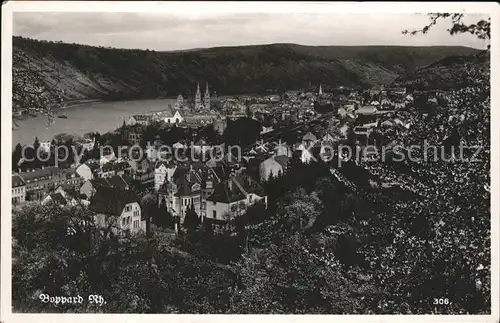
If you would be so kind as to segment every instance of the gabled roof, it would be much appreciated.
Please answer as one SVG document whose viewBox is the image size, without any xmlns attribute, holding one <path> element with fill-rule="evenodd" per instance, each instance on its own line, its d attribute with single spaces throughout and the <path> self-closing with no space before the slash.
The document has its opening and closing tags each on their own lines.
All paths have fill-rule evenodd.
<svg viewBox="0 0 500 323">
<path fill-rule="evenodd" d="M 13 174 L 12 177 L 12 188 L 16 188 L 18 187 L 25 186 L 26 184 L 23 178 L 17 174 Z"/>
<path fill-rule="evenodd" d="M 116 175 L 108 179 L 108 183 L 109 182 L 111 186 L 122 189 L 126 189 L 129 185 L 130 187 L 130 182 L 127 182 L 122 176 Z"/>
<path fill-rule="evenodd" d="M 99 188 L 94 196 L 92 196 L 90 203 L 90 208 L 93 212 L 105 214 L 109 215 L 120 216 L 124 208 L 127 204 L 136 202 L 139 203 L 139 199 L 135 193 L 131 190 L 125 190 L 117 188 L 104 186 Z"/>
<path fill-rule="evenodd" d="M 274 156 L 274 160 L 279 163 L 282 167 L 284 169 L 286 168 L 290 159 L 288 156 L 284 155 Z"/>
<path fill-rule="evenodd" d="M 93 171 L 100 168 L 100 166 L 99 162 L 89 162 L 91 161 L 85 163 L 85 165 L 86 165 Z"/>
<path fill-rule="evenodd" d="M 112 171 L 114 170 L 114 166 L 113 163 L 109 162 L 103 165 L 101 169 L 103 172 L 107 172 Z"/>
<path fill-rule="evenodd" d="M 252 179 L 246 174 L 242 174 L 237 176 L 232 177 L 222 182 L 217 185 L 213 194 L 208 197 L 207 200 L 212 202 L 229 203 L 240 201 L 246 198 L 249 193 L 253 193 L 259 196 L 264 196 L 264 191 L 258 182 Z"/>
<path fill-rule="evenodd" d="M 131 166 L 128 162 L 124 161 L 120 162 L 118 162 L 113 164 L 113 166 L 114 170 L 118 171 L 127 169 L 131 167 Z"/>
<path fill-rule="evenodd" d="M 156 162 L 154 168 L 157 169 L 161 167 L 162 165 L 166 167 L 166 168 L 170 168 L 169 165 L 169 163 L 165 161 L 161 161 L 159 160 L 157 161 Z"/>
<path fill-rule="evenodd" d="M 54 167 L 47 167 L 43 169 L 38 169 L 34 171 L 30 172 L 27 172 L 19 174 L 25 182 L 32 181 L 36 178 L 36 179 L 45 178 L 59 174 L 62 171 L 58 168 Z"/>
<path fill-rule="evenodd" d="M 199 184 L 199 183 L 194 182 L 190 182 L 186 180 L 184 180 L 180 182 L 177 188 L 177 193 L 174 195 L 178 197 L 183 196 L 189 196 L 195 194 L 200 191 L 193 191 L 192 189 L 195 184 Z M 201 188 L 201 184 L 200 183 L 200 188 Z"/>
<path fill-rule="evenodd" d="M 309 140 L 310 141 L 316 141 L 317 139 L 315 135 L 310 132 L 307 133 L 307 134 L 303 136 L 303 141 Z"/>
<path fill-rule="evenodd" d="M 63 197 L 61 193 L 53 193 L 49 195 L 51 199 L 54 203 L 62 205 L 66 205 L 67 203 L 66 199 Z"/>
<path fill-rule="evenodd" d="M 96 179 L 91 179 L 90 181 L 93 187 L 96 189 L 99 187 L 104 186 L 111 186 L 107 179 L 105 178 L 94 178 Z"/>
</svg>

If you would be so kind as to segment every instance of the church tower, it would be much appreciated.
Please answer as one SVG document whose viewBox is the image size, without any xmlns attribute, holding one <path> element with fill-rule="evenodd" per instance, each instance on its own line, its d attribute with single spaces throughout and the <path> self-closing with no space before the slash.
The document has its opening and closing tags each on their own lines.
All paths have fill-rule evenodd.
<svg viewBox="0 0 500 323">
<path fill-rule="evenodd" d="M 176 107 L 177 108 L 179 109 L 183 107 L 184 106 L 184 102 L 183 97 L 180 93 L 177 98 Z"/>
<path fill-rule="evenodd" d="M 201 95 L 200 90 L 199 83 L 197 83 L 197 89 L 195 99 L 195 110 L 199 110 L 201 107 Z"/>
<path fill-rule="evenodd" d="M 206 85 L 206 89 L 204 97 L 204 105 L 205 109 L 210 110 L 210 94 L 209 90 L 208 83 Z"/>
</svg>

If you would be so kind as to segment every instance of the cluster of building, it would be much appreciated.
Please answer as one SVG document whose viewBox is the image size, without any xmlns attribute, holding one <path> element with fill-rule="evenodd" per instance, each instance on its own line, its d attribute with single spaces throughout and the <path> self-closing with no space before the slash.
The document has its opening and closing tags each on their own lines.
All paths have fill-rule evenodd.
<svg viewBox="0 0 500 323">
<path fill-rule="evenodd" d="M 342 89 L 343 94 L 325 93 L 321 85 L 318 92 L 289 91 L 282 95 L 239 98 L 220 98 L 218 111 L 212 108 L 212 101 L 207 84 L 203 101 L 199 84 L 192 104 L 179 95 L 175 105 L 153 115 L 135 115 L 126 120 L 127 125 L 146 125 L 158 121 L 180 127 L 198 127 L 212 124 L 217 131 L 222 133 L 228 119 L 251 117 L 262 123 L 262 135 L 292 125 L 304 125 L 304 129 L 296 129 L 299 134 L 297 142 L 259 142 L 245 150 L 238 160 L 229 154 L 220 159 L 213 159 L 205 163 L 188 159 L 182 162 L 174 160 L 164 162 L 158 147 L 161 141 L 144 149 L 144 158 L 138 160 L 122 157 L 118 158 L 112 153 L 97 160 L 90 160 L 68 169 L 49 167 L 12 175 L 12 204 L 21 204 L 28 200 L 38 201 L 44 205 L 51 203 L 87 207 L 94 212 L 97 224 L 108 225 L 111 220 L 117 231 L 140 232 L 146 229 L 139 198 L 132 188 L 134 182 L 149 188 L 157 194 L 159 207 L 163 207 L 182 223 L 188 209 L 194 209 L 202 221 L 216 224 L 225 223 L 229 218 L 244 213 L 248 207 L 260 201 L 267 204 L 267 198 L 261 184 L 270 178 L 286 172 L 291 158 L 295 155 L 304 163 L 312 162 L 331 152 L 324 150 L 345 141 L 351 128 L 356 136 L 368 138 L 375 129 L 383 130 L 397 128 L 408 128 L 410 123 L 399 110 L 412 103 L 413 97 L 402 89 L 381 89 L 362 91 Z M 190 144 L 186 140 L 174 144 L 173 148 L 185 151 L 191 149 L 201 155 L 221 147 L 210 146 L 202 139 Z M 135 145 L 141 140 L 142 132 L 133 130 L 126 134 L 130 145 Z M 322 114 L 316 108 L 318 104 L 332 107 L 326 119 L 320 119 Z M 315 130 L 307 125 L 320 120 L 323 126 Z M 86 139 L 84 149 L 91 150 L 94 143 Z"/>
</svg>

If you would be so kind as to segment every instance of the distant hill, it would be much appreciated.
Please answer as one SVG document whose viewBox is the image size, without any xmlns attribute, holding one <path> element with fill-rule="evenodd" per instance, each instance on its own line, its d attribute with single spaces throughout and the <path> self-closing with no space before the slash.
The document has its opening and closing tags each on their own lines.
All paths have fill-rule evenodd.
<svg viewBox="0 0 500 323">
<path fill-rule="evenodd" d="M 324 88 L 337 85 L 370 87 L 374 85 L 389 84 L 403 74 L 433 63 L 451 55 L 468 55 L 476 53 L 475 49 L 464 47 L 335 46 L 305 46 L 293 44 L 280 44 L 199 49 L 169 52 L 107 48 L 57 42 L 40 41 L 18 37 L 13 38 L 13 50 L 15 67 L 26 66 L 28 59 L 33 64 L 46 70 L 42 75 L 47 84 L 54 84 L 54 70 L 60 70 L 61 80 L 57 87 L 62 90 L 64 99 L 104 99 L 111 100 L 141 98 L 154 98 L 179 95 L 193 95 L 198 81 L 203 91 L 206 81 L 211 88 L 221 94 L 262 93 L 269 89 L 284 90 L 303 88 L 315 88 L 322 83 Z"/>
<path fill-rule="evenodd" d="M 409 71 L 401 75 L 392 83 L 397 86 L 408 86 L 418 90 L 435 89 L 442 89 L 444 90 L 464 87 L 464 82 L 468 79 L 464 76 L 472 70 L 488 69 L 490 62 L 489 52 L 482 52 L 475 55 L 455 55 L 446 57 L 438 61 L 418 69 Z"/>
</svg>

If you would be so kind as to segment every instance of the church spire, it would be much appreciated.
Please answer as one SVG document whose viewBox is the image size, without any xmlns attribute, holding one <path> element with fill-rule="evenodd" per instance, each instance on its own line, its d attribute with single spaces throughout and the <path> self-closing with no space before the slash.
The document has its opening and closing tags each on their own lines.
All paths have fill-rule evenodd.
<svg viewBox="0 0 500 323">
<path fill-rule="evenodd" d="M 204 105 L 205 109 L 210 109 L 210 95 L 208 83 L 206 85 L 206 89 L 204 99 Z"/>
<path fill-rule="evenodd" d="M 200 91 L 199 82 L 197 84 L 197 89 L 195 99 L 195 109 L 198 110 L 201 106 L 201 95 Z"/>
<path fill-rule="evenodd" d="M 319 92 L 320 97 L 323 93 L 322 89 L 322 85 L 320 83 Z"/>
</svg>

